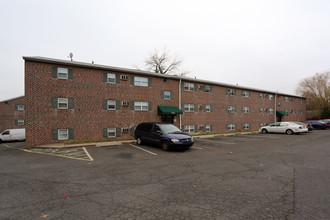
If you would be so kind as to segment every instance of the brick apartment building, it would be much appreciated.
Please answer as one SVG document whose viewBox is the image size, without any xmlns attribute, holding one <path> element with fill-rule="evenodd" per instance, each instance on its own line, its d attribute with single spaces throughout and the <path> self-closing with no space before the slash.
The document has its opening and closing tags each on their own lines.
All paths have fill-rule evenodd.
<svg viewBox="0 0 330 220">
<path fill-rule="evenodd" d="M 0 103 L 0 132 L 1 132 L 7 129 L 22 128 L 26 127 L 25 126 L 25 105 L 24 96 L 20 96 L 20 97 L 2 101 Z"/>
<path fill-rule="evenodd" d="M 304 121 L 306 117 L 306 100 L 302 97 L 258 89 L 171 75 L 165 75 L 149 72 L 81 62 L 61 60 L 41 57 L 22 57 L 25 61 L 25 86 L 26 146 L 31 147 L 59 142 L 113 139 L 117 138 L 124 139 L 130 138 L 134 129 L 140 122 L 149 121 L 167 121 L 173 123 L 185 131 L 190 133 L 243 131 L 258 130 L 260 126 L 276 121 Z"/>
</svg>

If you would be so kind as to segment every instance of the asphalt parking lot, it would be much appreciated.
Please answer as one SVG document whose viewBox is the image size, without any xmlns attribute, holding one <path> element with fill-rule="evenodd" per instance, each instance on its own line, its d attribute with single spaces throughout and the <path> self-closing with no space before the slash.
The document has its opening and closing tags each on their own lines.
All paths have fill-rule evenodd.
<svg viewBox="0 0 330 220">
<path fill-rule="evenodd" d="M 82 150 L 68 151 L 72 157 L 63 157 L 66 152 L 51 152 L 47 154 L 24 151 L 24 142 L 17 142 L 0 144 L 0 195 L 0 219 L 222 219 L 330 219 L 330 142 L 330 130 L 321 130 L 299 135 L 265 134 L 252 134 L 195 139 L 195 144 L 190 150 L 164 152 L 160 148 L 144 145 L 128 144 L 98 148 L 89 146 L 84 154 Z M 74 159 L 76 155 L 87 160 Z M 88 161 L 87 153 L 90 157 Z"/>
</svg>

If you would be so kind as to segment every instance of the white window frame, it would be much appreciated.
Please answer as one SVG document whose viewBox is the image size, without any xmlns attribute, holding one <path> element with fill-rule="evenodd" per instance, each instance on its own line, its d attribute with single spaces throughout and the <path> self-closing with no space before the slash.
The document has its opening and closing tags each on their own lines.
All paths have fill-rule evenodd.
<svg viewBox="0 0 330 220">
<path fill-rule="evenodd" d="M 250 113 L 250 108 L 247 106 L 243 106 L 243 113 Z"/>
<path fill-rule="evenodd" d="M 236 125 L 234 124 L 227 124 L 227 130 L 232 131 L 232 130 L 236 130 Z"/>
<path fill-rule="evenodd" d="M 69 138 L 69 130 L 67 129 L 58 129 L 58 140 L 68 140 Z"/>
<path fill-rule="evenodd" d="M 273 100 L 274 99 L 274 95 L 270 94 L 269 93 L 269 98 L 268 96 L 269 100 Z"/>
<path fill-rule="evenodd" d="M 68 109 L 68 104 L 69 106 L 68 99 L 69 98 L 58 98 L 57 102 L 58 100 L 57 107 L 59 109 Z M 60 104 L 65 105 L 67 106 L 64 106 L 60 107 Z"/>
<path fill-rule="evenodd" d="M 17 121 L 17 125 L 24 125 L 25 123 L 24 119 L 18 119 Z"/>
<path fill-rule="evenodd" d="M 228 88 L 227 91 L 227 93 L 226 94 L 231 96 L 235 96 L 235 90 L 233 89 Z"/>
<path fill-rule="evenodd" d="M 264 99 L 264 94 L 263 93 L 259 93 L 259 99 Z"/>
<path fill-rule="evenodd" d="M 281 102 L 278 102 L 278 107 L 282 106 L 281 105 Z"/>
<path fill-rule="evenodd" d="M 108 138 L 112 138 L 117 136 L 116 131 L 118 129 L 114 128 L 107 128 L 107 136 Z M 115 134 L 113 136 L 108 134 L 113 134 L 111 133 Z"/>
<path fill-rule="evenodd" d="M 265 113 L 265 109 L 263 108 L 259 108 L 259 113 Z"/>
<path fill-rule="evenodd" d="M 134 110 L 139 111 L 148 111 L 149 108 L 148 103 L 149 102 L 134 102 Z"/>
<path fill-rule="evenodd" d="M 250 128 L 250 124 L 248 123 L 243 123 L 242 128 L 242 129 L 247 130 L 251 129 Z"/>
<path fill-rule="evenodd" d="M 227 106 L 227 112 L 230 113 L 235 113 L 236 111 L 236 107 L 234 106 Z"/>
<path fill-rule="evenodd" d="M 144 77 L 134 77 L 134 84 L 135 86 L 139 86 L 148 87 L 148 78 Z"/>
<path fill-rule="evenodd" d="M 166 100 L 170 100 L 171 98 L 171 92 L 169 91 L 164 91 L 164 99 Z"/>
<path fill-rule="evenodd" d="M 300 115 L 303 115 L 304 114 L 303 110 L 300 110 Z"/>
<path fill-rule="evenodd" d="M 188 133 L 195 133 L 195 126 L 193 125 L 185 125 L 184 127 L 184 131 Z"/>
<path fill-rule="evenodd" d="M 211 89 L 211 87 L 207 85 L 205 85 L 205 90 L 203 90 L 207 93 L 210 93 Z"/>
<path fill-rule="evenodd" d="M 209 125 L 205 125 L 205 132 L 211 132 L 211 125 L 207 124 Z"/>
<path fill-rule="evenodd" d="M 274 114 L 274 109 L 271 108 L 268 110 L 269 114 Z"/>
<path fill-rule="evenodd" d="M 205 112 L 211 112 L 211 105 L 205 105 Z"/>
<path fill-rule="evenodd" d="M 24 111 L 24 108 L 25 106 L 21 104 L 18 104 L 17 106 L 17 110 L 22 111 Z"/>
<path fill-rule="evenodd" d="M 242 96 L 245 97 L 250 97 L 250 92 L 249 91 L 243 90 L 242 92 Z"/>
<path fill-rule="evenodd" d="M 290 111 L 286 109 L 285 111 L 288 115 L 290 112 Z"/>
<path fill-rule="evenodd" d="M 193 104 L 184 104 L 184 111 L 187 112 L 194 112 L 195 110 L 195 105 Z"/>
<path fill-rule="evenodd" d="M 108 83 L 115 84 L 116 82 L 116 74 L 112 73 L 107 73 L 107 81 Z"/>
<path fill-rule="evenodd" d="M 292 109 L 291 112 L 291 114 L 295 115 L 296 112 L 295 109 Z"/>
<path fill-rule="evenodd" d="M 287 102 L 289 102 L 289 97 L 284 97 L 284 101 Z"/>
<path fill-rule="evenodd" d="M 303 99 L 300 99 L 300 103 L 303 104 Z"/>
<path fill-rule="evenodd" d="M 68 69 L 66 68 L 62 68 L 58 67 L 57 70 L 57 78 L 62 79 L 68 79 Z"/>
<path fill-rule="evenodd" d="M 116 110 L 116 100 L 107 100 L 107 110 Z M 108 107 L 110 106 L 115 106 L 112 108 Z"/>
<path fill-rule="evenodd" d="M 184 83 L 184 91 L 194 91 L 194 84 L 192 83 Z"/>
</svg>

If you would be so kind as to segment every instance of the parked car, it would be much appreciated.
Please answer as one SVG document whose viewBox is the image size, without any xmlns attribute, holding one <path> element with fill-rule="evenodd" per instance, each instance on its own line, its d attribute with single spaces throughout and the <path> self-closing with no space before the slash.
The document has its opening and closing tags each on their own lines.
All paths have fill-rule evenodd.
<svg viewBox="0 0 330 220">
<path fill-rule="evenodd" d="M 309 129 L 305 126 L 292 122 L 276 122 L 278 123 L 274 123 L 268 126 L 264 126 L 259 129 L 260 132 L 264 134 L 269 133 L 283 133 L 290 134 L 307 132 L 308 130 Z"/>
<path fill-rule="evenodd" d="M 24 141 L 25 139 L 25 129 L 8 129 L 4 131 L 0 134 L 0 142 L 5 141 Z"/>
<path fill-rule="evenodd" d="M 314 129 L 326 129 L 327 127 L 326 123 L 318 121 L 311 120 L 309 121 L 303 122 L 306 123 L 311 124 Z"/>
<path fill-rule="evenodd" d="M 146 122 L 138 125 L 135 130 L 134 135 L 135 139 L 137 140 L 137 144 L 147 143 L 154 144 L 161 146 L 163 150 L 167 151 L 171 148 L 176 148 L 187 149 L 194 144 L 193 138 L 189 135 L 183 132 L 177 127 L 174 125 L 169 123 L 155 122 Z"/>
<path fill-rule="evenodd" d="M 308 132 L 309 131 L 313 130 L 313 128 L 311 124 L 309 124 L 302 122 L 293 122 L 299 124 L 308 128 Z"/>
<path fill-rule="evenodd" d="M 329 128 L 330 126 L 330 119 L 323 119 L 318 121 L 323 122 L 326 124 L 327 128 Z"/>
</svg>

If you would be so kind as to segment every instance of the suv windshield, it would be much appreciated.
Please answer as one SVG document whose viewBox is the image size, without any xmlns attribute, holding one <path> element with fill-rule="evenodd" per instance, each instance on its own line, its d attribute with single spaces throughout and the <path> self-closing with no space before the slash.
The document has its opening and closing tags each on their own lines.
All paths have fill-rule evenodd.
<svg viewBox="0 0 330 220">
<path fill-rule="evenodd" d="M 166 134 L 175 133 L 182 133 L 182 131 L 178 128 L 175 126 L 171 124 L 159 124 L 159 126 Z"/>
</svg>

